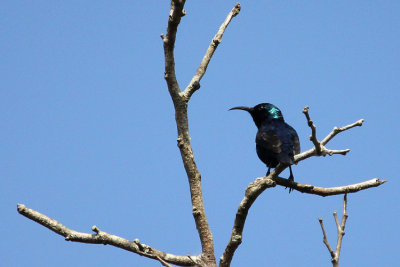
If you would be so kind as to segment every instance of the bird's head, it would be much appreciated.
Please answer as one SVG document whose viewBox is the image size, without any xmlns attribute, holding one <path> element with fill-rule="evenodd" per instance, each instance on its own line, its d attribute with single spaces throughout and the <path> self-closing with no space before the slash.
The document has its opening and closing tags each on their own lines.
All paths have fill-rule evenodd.
<svg viewBox="0 0 400 267">
<path fill-rule="evenodd" d="M 263 122 L 275 120 L 284 120 L 282 113 L 279 108 L 278 108 L 272 104 L 268 103 L 261 103 L 251 108 L 251 107 L 240 106 L 231 108 L 230 110 L 244 110 L 250 113 L 257 127 L 259 128 Z"/>
</svg>

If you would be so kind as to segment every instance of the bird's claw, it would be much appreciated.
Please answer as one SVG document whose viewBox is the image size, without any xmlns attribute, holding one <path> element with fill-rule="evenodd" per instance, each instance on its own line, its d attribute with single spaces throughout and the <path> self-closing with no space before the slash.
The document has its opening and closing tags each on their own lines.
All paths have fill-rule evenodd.
<svg viewBox="0 0 400 267">
<path fill-rule="evenodd" d="M 287 179 L 291 182 L 289 183 L 294 183 L 294 178 L 292 174 L 291 174 L 289 178 Z M 293 192 L 293 188 L 289 187 L 289 194 L 290 194 L 292 190 Z M 286 186 L 285 189 L 287 188 Z"/>
</svg>

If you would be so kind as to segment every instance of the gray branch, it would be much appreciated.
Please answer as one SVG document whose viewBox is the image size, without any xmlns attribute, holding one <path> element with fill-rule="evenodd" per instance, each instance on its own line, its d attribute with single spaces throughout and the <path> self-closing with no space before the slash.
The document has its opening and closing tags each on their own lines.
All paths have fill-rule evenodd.
<svg viewBox="0 0 400 267">
<path fill-rule="evenodd" d="M 149 258 L 158 260 L 161 262 L 169 263 L 181 266 L 193 266 L 200 262 L 199 256 L 181 256 L 163 252 L 147 245 L 142 243 L 137 239 L 130 241 L 115 235 L 110 234 L 102 231 L 96 226 L 92 227 L 93 234 L 79 232 L 71 229 L 63 225 L 59 222 L 51 218 L 32 209 L 27 208 L 24 204 L 18 204 L 17 209 L 20 214 L 40 224 L 54 232 L 62 236 L 64 236 L 66 241 L 70 241 L 83 243 L 111 245 L 143 256 Z"/>
<path fill-rule="evenodd" d="M 331 133 L 321 141 L 322 146 L 323 145 L 326 145 L 331 139 L 337 135 L 337 134 L 350 129 L 358 126 L 362 126 L 362 125 L 364 121 L 365 120 L 361 119 L 353 123 L 343 127 L 334 127 Z"/>
<path fill-rule="evenodd" d="M 171 0 L 171 5 L 166 34 L 161 34 L 164 49 L 165 65 L 164 77 L 175 108 L 175 117 L 178 135 L 177 140 L 178 145 L 189 182 L 192 205 L 192 211 L 202 248 L 202 253 L 197 256 L 181 256 L 163 252 L 142 243 L 137 239 L 131 241 L 102 231 L 96 226 L 92 226 L 93 234 L 78 232 L 66 227 L 57 221 L 31 209 L 26 208 L 24 204 L 18 204 L 18 212 L 24 216 L 46 227 L 56 233 L 65 237 L 67 241 L 96 244 L 107 244 L 124 249 L 142 256 L 157 260 L 164 266 L 168 267 L 172 264 L 182 266 L 216 266 L 213 238 L 206 216 L 201 187 L 201 174 L 197 168 L 190 140 L 187 109 L 189 101 L 194 92 L 200 88 L 200 82 L 216 49 L 221 42 L 224 32 L 231 21 L 240 11 L 241 7 L 238 2 L 229 13 L 211 42 L 196 72 L 185 90 L 181 92 L 176 76 L 174 50 L 177 31 L 182 17 L 186 15 L 184 8 L 186 0 Z M 266 177 L 258 178 L 247 187 L 244 197 L 238 207 L 230 239 L 220 260 L 220 267 L 229 267 L 234 254 L 241 243 L 243 230 L 249 209 L 260 194 L 268 188 L 278 185 L 292 188 L 300 192 L 324 196 L 344 194 L 343 215 L 340 225 L 335 211 L 334 216 L 338 232 L 338 240 L 335 253 L 331 248 L 328 241 L 322 219 L 319 219 L 324 237 L 324 243 L 330 252 L 334 266 L 338 266 L 340 252 L 347 216 L 347 193 L 352 193 L 369 188 L 379 186 L 387 181 L 376 178 L 356 184 L 329 188 L 318 187 L 311 185 L 301 184 L 279 177 L 279 174 L 288 166 L 278 165 L 271 174 Z M 357 126 L 362 126 L 362 119 L 352 124 L 342 127 L 335 127 L 321 142 L 317 138 L 316 127 L 309 115 L 309 108 L 305 107 L 303 111 L 306 117 L 308 125 L 311 129 L 310 139 L 314 146 L 310 149 L 294 157 L 296 164 L 301 161 L 313 156 L 322 156 L 338 154 L 346 155 L 350 149 L 332 150 L 325 147 L 337 134 Z"/>
<path fill-rule="evenodd" d="M 325 229 L 322 218 L 320 218 L 318 219 L 323 233 L 323 242 L 326 246 L 332 258 L 335 257 L 335 253 L 331 247 L 327 238 L 326 230 Z"/>
<path fill-rule="evenodd" d="M 307 105 L 303 110 L 302 112 L 305 114 L 307 121 L 309 127 L 311 128 L 312 132 L 311 136 L 309 137 L 310 139 L 313 143 L 315 147 L 316 151 L 316 152 L 319 156 L 321 153 L 321 145 L 319 141 L 317 140 L 316 131 L 316 127 L 310 117 L 308 112 L 309 108 Z"/>
<path fill-rule="evenodd" d="M 249 209 L 260 194 L 266 189 L 274 186 L 277 184 L 271 179 L 266 179 L 262 178 L 258 178 L 248 186 L 246 190 L 245 195 L 240 204 L 237 211 L 232 232 L 231 237 L 220 260 L 219 265 L 221 267 L 229 267 L 233 257 L 236 250 L 242 242 L 242 234 Z M 277 171 L 276 170 L 267 177 L 271 177 Z"/>
<path fill-rule="evenodd" d="M 164 47 L 165 63 L 165 78 L 175 109 L 175 117 L 178 134 L 177 140 L 182 159 L 187 175 L 189 183 L 192 205 L 192 211 L 202 248 L 201 258 L 205 266 L 216 266 L 213 238 L 206 216 L 203 202 L 203 198 L 201 186 L 201 175 L 196 165 L 189 135 L 188 118 L 187 109 L 189 101 L 194 92 L 200 88 L 200 80 L 204 75 L 208 65 L 229 23 L 240 11 L 240 5 L 236 4 L 234 8 L 229 13 L 211 42 L 200 65 L 188 86 L 183 92 L 180 90 L 178 82 L 175 75 L 175 69 L 174 50 L 176 35 L 181 18 L 185 13 L 183 10 L 185 1 L 171 0 L 171 8 L 167 31 L 166 35 L 161 35 Z"/>
<path fill-rule="evenodd" d="M 207 69 L 209 63 L 215 51 L 222 40 L 222 37 L 227 27 L 231 21 L 235 16 L 239 14 L 241 7 L 238 2 L 235 6 L 227 16 L 225 20 L 220 27 L 218 31 L 212 40 L 201 62 L 199 67 L 196 72 L 186 89 L 184 90 L 183 94 L 186 99 L 190 99 L 191 95 L 200 88 L 200 81 L 204 75 Z"/>
<path fill-rule="evenodd" d="M 339 260 L 341 247 L 343 238 L 345 234 L 345 231 L 344 233 L 346 222 L 348 217 L 347 208 L 347 194 L 344 195 L 343 206 L 343 214 L 341 223 L 339 225 L 339 221 L 337 217 L 337 212 L 335 211 L 334 210 L 333 214 L 337 229 L 337 236 L 338 234 L 337 241 L 336 249 L 334 252 L 330 245 L 328 241 L 327 235 L 325 230 L 322 218 L 319 218 L 320 225 L 323 233 L 323 242 L 326 246 L 331 256 L 331 260 L 333 267 L 338 267 L 339 265 Z"/>
<path fill-rule="evenodd" d="M 161 38 L 163 42 L 165 62 L 165 71 L 164 75 L 175 109 L 175 118 L 178 132 L 178 136 L 177 140 L 181 155 L 187 175 L 190 187 L 192 206 L 192 211 L 200 239 L 202 248 L 202 253 L 198 256 L 179 256 L 163 252 L 141 243 L 137 239 L 132 242 L 117 236 L 101 231 L 95 226 L 93 228 L 94 234 L 83 233 L 75 231 L 64 226 L 55 220 L 33 210 L 26 208 L 24 205 L 18 204 L 18 210 L 22 215 L 39 223 L 60 235 L 64 236 L 66 240 L 85 243 L 102 244 L 109 244 L 136 253 L 140 255 L 160 261 L 161 265 L 168 266 L 172 264 L 184 266 L 216 266 L 215 254 L 214 250 L 212 234 L 207 220 L 204 208 L 201 186 L 201 175 L 196 165 L 190 141 L 188 124 L 187 107 L 188 102 L 193 93 L 200 88 L 200 80 L 204 75 L 208 65 L 218 45 L 221 41 L 224 33 L 231 20 L 240 12 L 240 4 L 236 4 L 220 27 L 217 33 L 212 40 L 198 69 L 186 89 L 182 93 L 177 80 L 175 70 L 175 63 L 174 50 L 177 31 L 182 17 L 186 15 L 186 11 L 184 10 L 185 0 L 171 0 L 171 6 L 168 19 L 168 24 L 166 34 L 161 34 Z"/>
<path fill-rule="evenodd" d="M 276 183 L 278 185 L 286 187 L 291 187 L 291 188 L 303 193 L 319 195 L 324 197 L 327 196 L 342 194 L 353 193 L 373 187 L 377 187 L 386 182 L 386 180 L 379 180 L 378 178 L 374 178 L 367 181 L 362 182 L 355 184 L 343 186 L 325 188 L 323 187 L 318 187 L 313 185 L 303 184 L 297 183 L 281 177 L 277 177 L 273 179 Z"/>
<path fill-rule="evenodd" d="M 337 154 L 346 155 L 351 149 L 337 150 L 331 150 L 326 148 L 325 145 L 331 140 L 338 134 L 344 131 L 348 130 L 357 126 L 361 126 L 365 120 L 361 119 L 353 123 L 343 127 L 335 127 L 322 141 L 318 141 L 316 134 L 316 127 L 310 117 L 308 112 L 309 108 L 308 106 L 303 109 L 303 113 L 305 114 L 307 121 L 308 126 L 311 128 L 312 133 L 309 139 L 314 143 L 314 148 L 300 154 L 295 157 L 295 161 L 297 162 L 301 160 L 303 154 L 307 152 L 312 154 L 309 156 L 324 156 L 328 155 L 331 156 Z"/>
</svg>

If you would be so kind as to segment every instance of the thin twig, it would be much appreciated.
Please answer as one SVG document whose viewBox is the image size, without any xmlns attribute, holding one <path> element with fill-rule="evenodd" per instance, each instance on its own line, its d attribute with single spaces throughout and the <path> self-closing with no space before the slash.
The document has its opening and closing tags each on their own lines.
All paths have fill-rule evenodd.
<svg viewBox="0 0 400 267">
<path fill-rule="evenodd" d="M 316 127 L 310 117 L 308 111 L 309 111 L 309 107 L 307 106 L 302 110 L 303 114 L 305 114 L 307 121 L 308 125 L 311 129 L 312 131 L 312 135 L 311 133 L 310 139 L 313 143 L 315 147 L 317 155 L 320 155 L 321 153 L 321 147 L 320 143 L 317 138 L 316 133 Z"/>
<path fill-rule="evenodd" d="M 343 215 L 341 223 L 339 225 L 339 221 L 337 217 L 337 213 L 338 212 L 334 211 L 333 214 L 337 229 L 337 236 L 338 234 L 337 240 L 336 249 L 334 252 L 329 244 L 325 229 L 321 218 L 318 219 L 320 223 L 322 231 L 323 231 L 323 242 L 326 246 L 331 256 L 331 260 L 332 264 L 334 267 L 338 267 L 339 265 L 339 260 L 342 243 L 343 237 L 345 235 L 344 228 L 345 230 L 345 225 L 348 217 L 347 210 L 347 194 L 344 195 L 343 204 Z"/>
<path fill-rule="evenodd" d="M 321 145 L 325 145 L 337 135 L 337 134 L 350 129 L 358 126 L 362 126 L 364 119 L 361 119 L 353 123 L 343 127 L 334 127 L 330 134 L 324 138 L 321 142 Z"/>
<path fill-rule="evenodd" d="M 330 156 L 337 154 L 346 155 L 351 149 L 337 150 L 331 150 L 326 148 L 325 145 L 334 137 L 339 133 L 350 129 L 357 126 L 362 126 L 364 120 L 361 119 L 353 123 L 343 127 L 335 127 L 322 141 L 318 141 L 316 134 L 316 127 L 310 117 L 309 112 L 309 107 L 307 106 L 302 110 L 303 114 L 305 114 L 307 121 L 308 126 L 311 128 L 312 132 L 310 139 L 314 143 L 314 148 L 310 149 L 314 155 L 321 156 L 329 155 Z M 296 163 L 300 160 L 295 159 Z"/>
<path fill-rule="evenodd" d="M 110 234 L 100 230 L 97 226 L 93 226 L 92 229 L 96 234 L 84 233 L 73 230 L 63 225 L 59 222 L 51 218 L 32 209 L 27 208 L 24 204 L 18 204 L 17 208 L 19 213 L 28 218 L 44 226 L 54 232 L 62 236 L 64 236 L 66 241 L 94 244 L 101 244 L 114 246 L 140 255 L 149 258 L 156 259 L 160 258 L 165 262 L 181 266 L 193 266 L 193 259 L 198 260 L 198 256 L 181 256 L 163 252 L 140 242 L 137 238 L 133 242 L 115 235 Z"/>
<path fill-rule="evenodd" d="M 173 266 L 169 264 L 160 257 L 158 256 L 156 257 L 158 261 L 160 261 L 161 264 L 166 267 L 173 267 Z"/>
<path fill-rule="evenodd" d="M 199 67 L 196 72 L 186 89 L 184 90 L 183 94 L 188 101 L 194 92 L 200 88 L 200 81 L 204 75 L 207 69 L 209 63 L 215 51 L 222 40 L 222 37 L 227 27 L 231 21 L 235 16 L 239 14 L 241 7 L 239 3 L 237 3 L 234 8 L 230 11 L 225 20 L 221 25 L 218 31 L 212 40 L 201 62 Z"/>
<path fill-rule="evenodd" d="M 345 234 L 345 225 L 348 217 L 347 210 L 347 194 L 344 195 L 343 208 L 343 214 L 342 219 L 339 230 L 338 231 L 338 237 L 336 250 L 337 262 L 339 262 L 340 253 L 342 244 L 342 241 Z"/>
<path fill-rule="evenodd" d="M 323 219 L 322 218 L 318 218 L 323 234 L 323 242 L 326 246 L 331 255 L 332 258 L 335 257 L 335 253 L 331 247 L 327 238 L 327 236 L 323 222 Z"/>
</svg>

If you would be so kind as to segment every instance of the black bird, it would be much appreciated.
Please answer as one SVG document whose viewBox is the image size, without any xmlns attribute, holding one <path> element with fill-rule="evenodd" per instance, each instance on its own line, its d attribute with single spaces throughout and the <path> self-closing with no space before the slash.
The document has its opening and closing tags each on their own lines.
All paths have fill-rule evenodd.
<svg viewBox="0 0 400 267">
<path fill-rule="evenodd" d="M 248 107 L 240 106 L 229 109 L 232 110 L 244 110 L 250 113 L 258 129 L 256 137 L 256 148 L 257 154 L 261 161 L 265 163 L 268 168 L 266 175 L 270 175 L 270 169 L 275 167 L 280 163 L 289 166 L 290 172 L 289 180 L 294 181 L 291 165 L 294 164 L 294 155 L 299 154 L 300 152 L 300 145 L 297 131 L 285 122 L 282 113 L 279 108 L 269 103 L 261 103 L 252 108 Z M 289 192 L 290 193 L 292 189 L 290 187 Z"/>
</svg>

